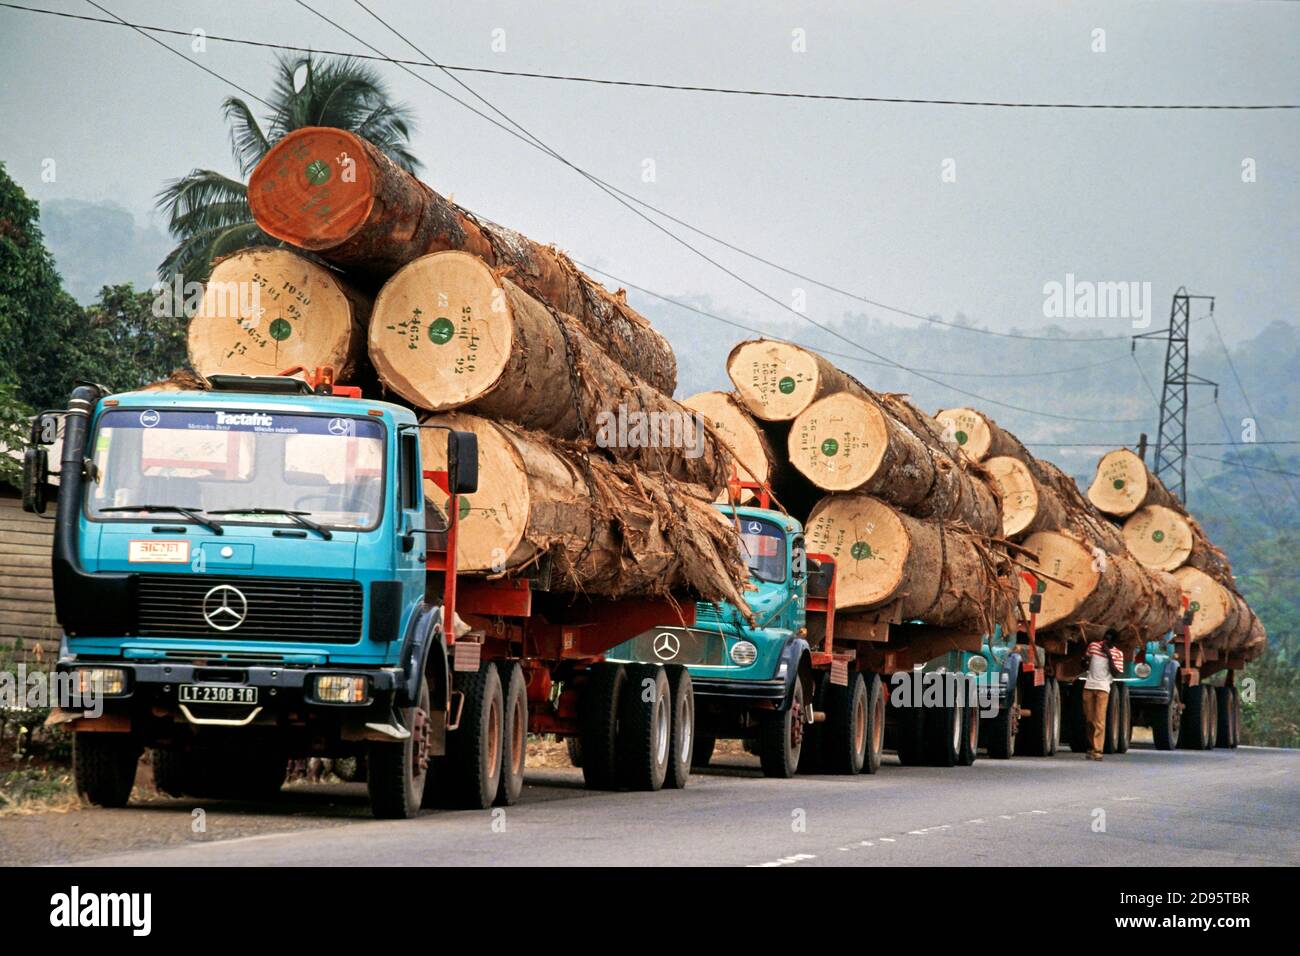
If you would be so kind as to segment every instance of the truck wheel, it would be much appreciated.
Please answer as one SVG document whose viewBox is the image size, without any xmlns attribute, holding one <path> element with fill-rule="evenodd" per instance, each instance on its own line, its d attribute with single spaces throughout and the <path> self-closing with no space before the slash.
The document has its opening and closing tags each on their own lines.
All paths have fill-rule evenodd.
<svg viewBox="0 0 1300 956">
<path fill-rule="evenodd" d="M 90 803 L 103 807 L 124 807 L 129 800 L 134 784 L 137 766 L 142 748 L 126 736 L 109 732 L 74 732 L 73 753 L 73 772 L 77 792 Z"/>
<path fill-rule="evenodd" d="M 1178 749 L 1204 750 L 1207 710 L 1205 704 L 1204 685 L 1186 687 L 1185 701 L 1178 740 Z"/>
<path fill-rule="evenodd" d="M 1014 755 L 1017 734 L 1019 727 L 1019 689 L 1016 683 L 1008 683 L 1008 697 L 998 709 L 997 713 L 990 721 L 987 750 L 989 757 L 996 759 L 1008 759 Z"/>
<path fill-rule="evenodd" d="M 1217 742 L 1218 718 L 1217 696 L 1216 689 L 1213 685 L 1205 685 L 1206 728 L 1204 742 L 1204 749 L 1209 750 L 1215 749 Z"/>
<path fill-rule="evenodd" d="M 467 809 L 485 809 L 492 805 L 500 789 L 504 744 L 504 697 L 499 673 L 494 663 L 484 661 L 476 672 L 457 672 L 454 676 L 454 686 L 464 697 L 458 729 L 448 735 L 445 768 L 449 796 L 456 806 Z"/>
<path fill-rule="evenodd" d="M 1116 753 L 1123 754 L 1128 752 L 1132 736 L 1132 716 L 1130 690 L 1128 684 L 1117 684 L 1115 686 L 1119 693 L 1119 722 Z"/>
<path fill-rule="evenodd" d="M 896 719 L 895 744 L 900 763 L 904 766 L 920 766 L 925 764 L 925 713 L 923 708 L 909 705 L 903 705 L 895 709 Z"/>
<path fill-rule="evenodd" d="M 583 763 L 582 756 L 581 741 L 577 736 L 564 738 L 568 757 L 572 766 L 576 768 L 581 768 Z"/>
<path fill-rule="evenodd" d="M 620 701 L 626 681 L 626 673 L 622 664 L 601 661 L 588 670 L 588 679 L 579 700 L 580 741 L 584 781 L 588 789 L 614 789 L 616 782 L 617 754 L 617 736 Z"/>
<path fill-rule="evenodd" d="M 525 683 L 520 665 L 516 662 L 498 662 L 498 677 L 503 688 L 503 699 L 504 727 L 500 781 L 494 804 L 498 806 L 512 806 L 517 801 L 523 788 L 527 745 L 528 704 Z"/>
<path fill-rule="evenodd" d="M 1027 756 L 1044 757 L 1050 755 L 1050 737 L 1052 730 L 1050 707 L 1051 688 L 1046 678 L 1042 684 L 1034 686 L 1031 676 L 1026 682 L 1025 696 L 1030 715 L 1020 720 L 1016 743 L 1016 752 Z"/>
<path fill-rule="evenodd" d="M 1050 732 L 1049 737 L 1049 756 L 1054 756 L 1058 751 L 1060 746 L 1062 733 L 1062 708 L 1061 689 L 1059 681 L 1053 677 L 1048 677 L 1047 682 L 1050 687 L 1048 698 Z"/>
<path fill-rule="evenodd" d="M 867 705 L 867 748 L 862 773 L 875 774 L 880 768 L 884 747 L 884 737 L 887 703 L 883 685 L 877 673 L 866 673 L 864 677 Z"/>
<path fill-rule="evenodd" d="M 1182 708 L 1177 679 L 1172 684 L 1169 702 L 1152 707 L 1150 711 L 1154 745 L 1157 750 L 1168 751 L 1180 745 L 1182 714 Z"/>
<path fill-rule="evenodd" d="M 758 737 L 761 768 L 765 776 L 776 778 L 791 778 L 798 768 L 804 739 L 805 723 L 805 702 L 803 681 L 796 677 L 792 691 L 790 704 L 781 711 L 766 712 L 761 716 Z"/>
<path fill-rule="evenodd" d="M 696 769 L 708 768 L 716 743 L 716 737 L 696 736 L 691 759 L 691 766 Z"/>
<path fill-rule="evenodd" d="M 1217 746 L 1226 749 L 1235 749 L 1239 743 L 1239 698 L 1235 687 L 1224 686 L 1217 688 L 1217 716 L 1218 726 L 1216 742 Z"/>
<path fill-rule="evenodd" d="M 631 790 L 652 792 L 661 789 L 667 774 L 671 745 L 672 717 L 671 694 L 666 673 L 663 667 L 655 664 L 638 663 L 626 665 L 627 680 L 622 699 L 617 736 L 618 752 L 618 777 L 623 786 Z"/>
<path fill-rule="evenodd" d="M 970 701 L 962 708 L 963 726 L 963 739 L 958 762 L 959 766 L 970 766 L 978 759 L 980 720 L 978 702 Z"/>
<path fill-rule="evenodd" d="M 926 763 L 931 766 L 948 767 L 955 766 L 959 760 L 965 731 L 962 708 L 955 704 L 928 708 L 923 711 Z M 951 687 L 944 690 L 946 696 Z"/>
<path fill-rule="evenodd" d="M 185 752 L 155 748 L 150 750 L 150 758 L 155 786 L 158 790 L 172 797 L 179 798 L 190 792 L 192 767 L 191 755 Z"/>
<path fill-rule="evenodd" d="M 1117 685 L 1112 684 L 1112 692 L 1107 694 L 1107 702 L 1105 718 L 1105 729 L 1103 743 L 1103 754 L 1112 754 L 1117 751 L 1118 745 L 1121 703 Z"/>
<path fill-rule="evenodd" d="M 684 665 L 665 665 L 672 703 L 671 714 L 671 739 L 668 768 L 663 787 L 670 789 L 681 789 L 686 786 L 694 760 L 695 724 L 693 688 L 689 672 Z"/>
<path fill-rule="evenodd" d="M 826 771 L 825 746 L 825 720 L 816 723 L 803 725 L 803 735 L 798 764 L 796 772 L 805 775 L 821 774 Z M 829 672 L 819 670 L 814 676 L 813 694 L 811 704 L 814 714 L 827 714 L 827 699 L 829 684 Z"/>
<path fill-rule="evenodd" d="M 850 673 L 847 686 L 828 684 L 826 691 L 826 717 L 823 735 L 823 767 L 829 773 L 850 775 L 860 773 L 865 762 L 868 745 L 867 689 L 860 673 Z"/>
<path fill-rule="evenodd" d="M 407 819 L 415 817 L 419 812 L 424 795 L 426 776 L 429 765 L 429 744 L 431 699 L 427 679 L 421 679 L 418 705 L 403 710 L 403 724 L 411 733 L 407 739 L 399 743 L 375 743 L 370 746 L 367 758 L 368 775 L 367 786 L 373 815 L 380 819 Z"/>
</svg>

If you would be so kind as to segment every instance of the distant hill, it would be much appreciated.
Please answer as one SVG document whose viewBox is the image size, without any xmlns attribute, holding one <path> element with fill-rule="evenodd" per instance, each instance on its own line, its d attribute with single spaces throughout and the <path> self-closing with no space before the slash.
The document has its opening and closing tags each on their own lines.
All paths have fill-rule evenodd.
<svg viewBox="0 0 1300 956">
<path fill-rule="evenodd" d="M 155 225 L 139 226 L 130 210 L 110 201 L 94 202 L 71 199 L 55 199 L 41 203 L 41 226 L 47 246 L 53 254 L 67 290 L 82 306 L 93 302 L 102 286 L 132 282 L 137 289 L 147 289 L 156 279 L 156 269 L 171 247 L 164 232 Z"/>
</svg>

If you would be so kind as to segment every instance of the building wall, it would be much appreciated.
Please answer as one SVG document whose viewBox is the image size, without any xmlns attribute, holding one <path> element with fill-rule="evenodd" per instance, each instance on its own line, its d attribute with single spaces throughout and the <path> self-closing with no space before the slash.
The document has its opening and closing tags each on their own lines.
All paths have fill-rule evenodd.
<svg viewBox="0 0 1300 956">
<path fill-rule="evenodd" d="M 21 644 L 25 658 L 40 653 L 50 660 L 57 652 L 60 633 L 54 615 L 50 568 L 53 528 L 53 521 L 22 511 L 19 495 L 8 487 L 0 486 L 0 656 L 4 656 L 17 644 Z"/>
</svg>

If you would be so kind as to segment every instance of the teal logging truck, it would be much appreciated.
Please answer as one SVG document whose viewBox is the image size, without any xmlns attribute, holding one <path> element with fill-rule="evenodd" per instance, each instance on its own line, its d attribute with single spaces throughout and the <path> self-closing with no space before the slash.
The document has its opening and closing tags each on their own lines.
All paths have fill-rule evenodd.
<svg viewBox="0 0 1300 956">
<path fill-rule="evenodd" d="M 981 696 L 972 692 L 974 681 L 964 680 L 972 653 L 955 652 L 928 660 L 925 648 L 936 635 L 918 622 L 886 625 L 895 636 L 911 627 L 908 640 L 879 642 L 835 641 L 835 564 L 828 555 L 807 553 L 802 524 L 784 513 L 768 508 L 762 495 L 757 506 L 717 506 L 738 528 L 750 575 L 748 604 L 755 620 L 748 624 L 734 606 L 700 603 L 693 627 L 663 626 L 647 632 L 609 651 L 611 661 L 686 663 L 695 692 L 697 728 L 694 757 L 697 766 L 707 765 L 717 739 L 739 739 L 758 757 L 765 775 L 786 778 L 797 772 L 875 773 L 887 743 L 896 749 L 903 764 L 968 765 L 976 759 L 982 732 L 991 754 L 1010 756 L 1016 730 L 1013 713 L 998 703 L 1004 693 L 994 679 Z M 906 690 L 923 685 L 943 693 L 925 704 Z M 1018 671 L 1018 657 L 1012 654 L 1008 666 Z"/>
<path fill-rule="evenodd" d="M 477 487 L 476 436 L 420 424 L 409 410 L 331 384 L 328 369 L 313 376 L 213 376 L 211 391 L 112 394 L 88 384 L 74 390 L 68 409 L 38 415 L 25 461 L 24 506 L 43 514 L 51 476 L 59 478 L 52 565 L 56 611 L 64 636 L 57 669 L 103 699 L 103 713 L 68 708 L 52 715 L 73 730 L 76 787 L 92 802 L 117 807 L 128 801 L 142 750 L 150 747 L 157 784 L 168 793 L 201 796 L 266 796 L 280 790 L 289 757 L 359 757 L 377 817 L 410 817 L 424 805 L 486 806 L 514 802 L 521 789 L 528 730 L 579 738 L 588 785 L 649 790 L 683 786 L 690 772 L 694 700 L 688 671 L 680 665 L 602 663 L 605 650 L 686 608 L 681 623 L 690 624 L 691 599 L 583 600 L 547 592 L 543 578 L 490 581 L 457 577 L 455 563 L 461 496 Z M 421 447 L 446 441 L 446 468 L 426 472 Z M 59 467 L 51 472 L 48 451 L 60 415 L 65 423 Z M 446 520 L 426 502 L 426 480 L 449 498 Z"/>
</svg>

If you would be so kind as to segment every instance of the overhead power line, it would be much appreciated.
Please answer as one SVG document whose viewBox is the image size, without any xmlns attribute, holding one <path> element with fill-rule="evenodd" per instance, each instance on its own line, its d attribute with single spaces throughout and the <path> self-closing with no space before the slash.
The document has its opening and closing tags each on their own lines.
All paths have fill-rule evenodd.
<svg viewBox="0 0 1300 956">
<path fill-rule="evenodd" d="M 1300 478 L 1300 472 L 1296 472 L 1254 465 L 1244 462 L 1201 455 L 1191 455 L 1201 460 L 1218 463 L 1218 464 L 1271 474 Z"/>
<path fill-rule="evenodd" d="M 357 52 L 310 48 L 295 45 L 206 33 L 207 40 L 293 52 L 311 52 L 427 68 L 432 65 L 448 71 L 625 88 L 763 98 L 854 103 L 1036 109 L 1098 110 L 1228 111 L 1257 111 L 1298 109 L 1300 104 L 1194 104 L 1094 103 L 1062 101 L 1023 101 L 897 97 L 788 91 L 621 79 L 583 75 L 511 70 L 488 67 L 430 63 Z M 28 12 L 117 26 L 126 26 L 149 32 L 190 37 L 192 31 L 94 17 L 12 3 L 4 2 L 0 6 Z"/>
</svg>

